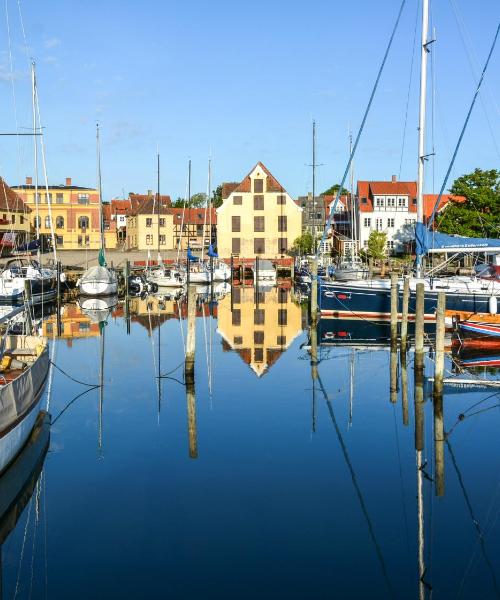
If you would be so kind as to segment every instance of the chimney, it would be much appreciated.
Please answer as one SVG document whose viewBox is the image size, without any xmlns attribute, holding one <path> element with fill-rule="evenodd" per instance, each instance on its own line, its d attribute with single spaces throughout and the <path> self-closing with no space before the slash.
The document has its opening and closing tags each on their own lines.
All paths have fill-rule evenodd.
<svg viewBox="0 0 500 600">
<path fill-rule="evenodd" d="M 152 196 L 152 190 L 150 189 L 148 189 L 147 194 L 147 196 Z"/>
<path fill-rule="evenodd" d="M 66 177 L 66 184 L 64 185 L 69 186 L 73 185 L 72 184 L 72 179 L 70 177 Z"/>
<path fill-rule="evenodd" d="M 26 185 L 32 185 L 32 177 L 28 176 L 26 176 Z"/>
<path fill-rule="evenodd" d="M 397 179 L 396 176 L 397 175 L 392 175 L 392 183 L 395 183 Z"/>
</svg>

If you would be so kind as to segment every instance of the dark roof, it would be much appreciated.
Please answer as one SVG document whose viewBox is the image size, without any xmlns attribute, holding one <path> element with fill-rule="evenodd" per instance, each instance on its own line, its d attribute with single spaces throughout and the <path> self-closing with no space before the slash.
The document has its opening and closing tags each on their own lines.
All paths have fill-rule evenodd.
<svg viewBox="0 0 500 600">
<path fill-rule="evenodd" d="M 157 203 L 157 198 L 153 196 L 140 195 L 130 194 L 131 208 L 128 212 L 129 217 L 141 214 L 153 215 L 162 214 L 169 214 L 171 209 L 171 198 L 167 195 L 161 195 L 161 202 Z"/>
<path fill-rule="evenodd" d="M 173 208 L 169 211 L 173 216 L 173 220 L 174 224 L 179 224 L 183 222 L 186 224 L 201 224 L 210 222 L 210 218 L 206 208 L 191 208 L 187 209 L 179 208 Z M 216 213 L 216 209 L 212 208 L 211 211 L 211 223 L 216 225 L 217 218 Z"/>
<path fill-rule="evenodd" d="M 4 180 L 0 176 L 0 209 L 7 210 L 13 212 L 31 213 L 31 210 L 15 192 L 10 188 Z"/>
<path fill-rule="evenodd" d="M 48 185 L 49 190 L 59 189 L 62 190 L 91 191 L 95 191 L 96 188 L 82 187 L 84 186 L 69 185 L 60 184 L 56 185 Z M 22 184 L 18 186 L 12 186 L 17 189 L 28 190 L 35 190 L 35 185 Z M 41 184 L 37 187 L 42 194 L 46 186 Z"/>
</svg>

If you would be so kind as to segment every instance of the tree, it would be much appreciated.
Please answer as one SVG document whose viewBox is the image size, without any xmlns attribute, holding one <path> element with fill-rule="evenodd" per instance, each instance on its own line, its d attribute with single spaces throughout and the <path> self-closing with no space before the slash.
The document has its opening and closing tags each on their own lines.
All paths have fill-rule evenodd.
<svg viewBox="0 0 500 600">
<path fill-rule="evenodd" d="M 336 195 L 340 187 L 340 184 L 334 184 L 329 188 L 320 195 Z M 342 195 L 347 195 L 350 193 L 346 189 L 342 187 L 341 194 Z"/>
<path fill-rule="evenodd" d="M 179 197 L 172 203 L 172 207 L 177 208 L 198 208 L 206 206 L 207 195 L 204 193 L 197 193 L 192 195 L 189 202 L 185 199 Z"/>
<path fill-rule="evenodd" d="M 293 250 L 298 253 L 302 255 L 310 254 L 312 251 L 313 242 L 313 238 L 311 232 L 305 230 L 300 237 L 296 238 L 293 244 Z"/>
<path fill-rule="evenodd" d="M 457 234 L 472 237 L 500 237 L 500 171 L 495 169 L 489 170 L 483 170 L 476 168 L 473 173 L 466 174 L 456 179 L 449 191 L 454 195 L 464 196 L 466 200 L 462 203 L 451 202 L 436 220 L 437 228 L 444 233 Z"/>
<path fill-rule="evenodd" d="M 222 197 L 222 184 L 220 184 L 213 190 L 212 195 L 212 207 L 217 208 L 222 205 L 223 200 Z"/>
<path fill-rule="evenodd" d="M 382 260 L 381 273 L 382 278 L 385 273 L 385 263 L 384 261 L 386 254 L 387 235 L 385 232 L 377 231 L 371 231 L 368 241 L 368 255 L 375 260 Z"/>
</svg>

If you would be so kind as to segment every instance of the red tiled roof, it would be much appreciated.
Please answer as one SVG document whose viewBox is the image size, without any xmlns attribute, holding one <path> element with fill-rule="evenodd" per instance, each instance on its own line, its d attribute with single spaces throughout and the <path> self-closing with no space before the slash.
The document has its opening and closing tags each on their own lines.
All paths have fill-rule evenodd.
<svg viewBox="0 0 500 600">
<path fill-rule="evenodd" d="M 466 201 L 466 197 L 446 194 L 443 194 L 436 212 L 440 212 L 451 202 L 462 203 Z M 429 218 L 431 215 L 438 197 L 438 194 L 424 194 L 424 217 Z"/>
<path fill-rule="evenodd" d="M 130 195 L 131 205 L 131 209 L 126 213 L 130 216 L 134 216 L 140 214 L 158 214 L 158 208 L 159 208 L 157 200 L 154 196 L 140 195 Z M 160 210 L 160 214 L 169 214 L 171 207 L 171 201 L 170 196 L 161 195 Z"/>
<path fill-rule="evenodd" d="M 232 188 L 228 195 L 224 197 L 224 184 L 223 186 L 223 199 L 227 198 L 231 193 L 236 192 L 248 193 L 251 192 L 251 182 L 250 175 L 258 166 L 267 175 L 266 184 L 266 192 L 271 192 L 286 193 L 286 191 L 260 160 L 249 172 L 245 178 L 234 188 Z M 227 186 L 231 186 L 234 184 L 225 184 Z M 226 188 L 226 191 L 231 188 L 230 187 Z"/>
<path fill-rule="evenodd" d="M 186 224 L 201 224 L 210 222 L 210 216 L 208 213 L 205 218 L 206 208 L 191 208 L 187 209 L 179 208 L 173 208 L 168 212 L 173 215 L 174 224 L 179 224 L 183 222 Z M 211 208 L 211 219 L 212 224 L 216 224 L 217 219 L 216 212 L 216 208 Z"/>
<path fill-rule="evenodd" d="M 110 205 L 111 203 L 111 210 L 112 214 L 126 214 L 132 207 L 132 203 L 130 199 L 112 199 Z"/>
<path fill-rule="evenodd" d="M 227 183 L 223 183 L 222 188 L 222 198 L 223 200 L 227 198 L 238 186 L 238 182 L 231 182 Z"/>
<path fill-rule="evenodd" d="M 410 198 L 409 205 L 409 212 L 416 212 L 416 207 L 411 200 L 417 196 L 417 186 L 415 181 L 410 182 L 388 181 L 358 181 L 357 188 L 357 193 L 359 200 L 359 206 L 360 212 L 373 212 L 373 195 L 405 195 Z M 362 198 L 366 198 L 366 203 L 362 203 Z"/>
<path fill-rule="evenodd" d="M 11 212 L 31 213 L 31 209 L 24 203 L 20 196 L 17 195 L 7 184 L 0 176 L 0 209 L 7 210 Z"/>
<path fill-rule="evenodd" d="M 327 217 L 328 219 L 329 209 L 329 205 L 334 201 L 336 196 L 334 195 L 322 195 L 321 197 L 323 198 L 326 218 Z M 343 204 L 346 209 L 348 208 L 348 201 L 349 197 L 346 195 L 341 195 L 339 198 L 339 202 Z"/>
</svg>

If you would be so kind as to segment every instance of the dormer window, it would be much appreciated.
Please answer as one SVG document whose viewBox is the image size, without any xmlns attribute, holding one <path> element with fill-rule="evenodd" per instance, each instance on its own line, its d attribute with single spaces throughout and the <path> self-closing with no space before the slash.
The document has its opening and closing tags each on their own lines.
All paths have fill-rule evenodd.
<svg viewBox="0 0 500 600">
<path fill-rule="evenodd" d="M 254 179 L 253 183 L 254 187 L 254 193 L 259 194 L 263 193 L 263 179 Z"/>
<path fill-rule="evenodd" d="M 361 203 L 363 204 L 367 204 L 367 199 L 366 197 L 362 197 L 361 199 Z"/>
<path fill-rule="evenodd" d="M 413 198 L 412 200 L 412 204 L 415 205 L 417 204 L 417 198 Z"/>
</svg>

